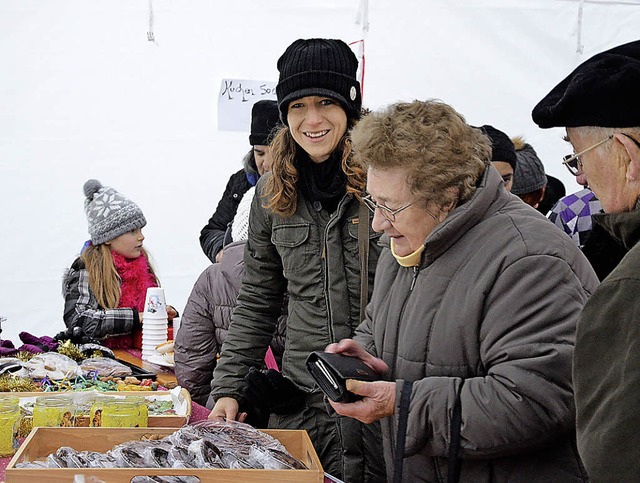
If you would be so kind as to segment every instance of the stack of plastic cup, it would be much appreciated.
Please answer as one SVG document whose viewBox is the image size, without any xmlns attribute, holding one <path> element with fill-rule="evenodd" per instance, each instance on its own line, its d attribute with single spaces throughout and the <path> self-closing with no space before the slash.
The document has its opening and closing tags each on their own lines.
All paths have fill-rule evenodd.
<svg viewBox="0 0 640 483">
<path fill-rule="evenodd" d="M 167 335 L 168 321 L 165 298 L 164 289 L 159 287 L 151 287 L 147 289 L 142 325 L 142 359 L 147 361 L 150 355 L 155 354 L 155 348 L 159 345 L 167 342 Z"/>
</svg>

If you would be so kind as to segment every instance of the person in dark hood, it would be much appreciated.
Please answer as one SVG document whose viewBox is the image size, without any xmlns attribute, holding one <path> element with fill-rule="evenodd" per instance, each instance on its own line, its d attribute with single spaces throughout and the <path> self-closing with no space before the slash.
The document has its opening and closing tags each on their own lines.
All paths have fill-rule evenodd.
<svg viewBox="0 0 640 483">
<path fill-rule="evenodd" d="M 205 255 L 214 263 L 219 262 L 223 252 L 223 246 L 233 240 L 224 239 L 226 235 L 230 232 L 229 228 L 242 198 L 249 189 L 256 184 L 259 178 L 270 169 L 271 161 L 269 144 L 271 135 L 279 123 L 279 113 L 277 102 L 273 100 L 262 100 L 255 103 L 252 108 L 251 129 L 249 140 L 252 147 L 243 160 L 243 168 L 230 177 L 222 197 L 214 213 L 200 233 L 200 244 Z"/>
</svg>

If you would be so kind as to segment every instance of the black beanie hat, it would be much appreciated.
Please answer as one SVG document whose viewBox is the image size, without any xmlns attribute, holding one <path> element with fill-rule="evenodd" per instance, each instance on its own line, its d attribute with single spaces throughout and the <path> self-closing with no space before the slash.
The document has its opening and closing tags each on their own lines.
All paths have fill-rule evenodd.
<svg viewBox="0 0 640 483">
<path fill-rule="evenodd" d="M 280 75 L 276 90 L 282 123 L 287 124 L 288 105 L 292 101 L 307 96 L 325 96 L 333 99 L 340 103 L 350 119 L 359 119 L 362 101 L 359 83 L 356 78 L 358 63 L 356 56 L 347 44 L 341 40 L 327 39 L 298 39 L 290 45 L 279 59 L 277 65 Z"/>
<path fill-rule="evenodd" d="M 542 128 L 591 126 L 620 128 L 640 126 L 640 39 L 595 55 L 584 62 L 548 93 L 534 108 L 532 114 L 533 121 Z"/>
<path fill-rule="evenodd" d="M 483 125 L 480 129 L 487 135 L 491 142 L 492 148 L 492 156 L 491 161 L 497 161 L 508 162 L 515 171 L 517 162 L 517 157 L 514 145 L 510 138 L 503 132 L 490 125 Z"/>
<path fill-rule="evenodd" d="M 270 136 L 275 128 L 279 123 L 279 112 L 276 100 L 261 100 L 253 104 L 251 116 L 251 129 L 249 141 L 252 146 L 259 145 L 269 145 L 270 141 Z"/>
</svg>

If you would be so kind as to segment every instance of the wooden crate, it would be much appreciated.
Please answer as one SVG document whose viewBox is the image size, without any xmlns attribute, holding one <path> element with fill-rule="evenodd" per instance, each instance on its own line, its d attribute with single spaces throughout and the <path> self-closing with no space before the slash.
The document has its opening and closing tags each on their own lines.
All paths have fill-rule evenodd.
<svg viewBox="0 0 640 483">
<path fill-rule="evenodd" d="M 192 407 L 192 402 L 189 392 L 185 388 L 181 388 L 180 394 L 186 402 L 187 412 L 185 416 L 171 415 L 148 415 L 148 427 L 157 427 L 178 428 L 188 424 L 191 415 Z M 167 396 L 171 393 L 168 391 L 105 391 L 99 393 L 110 396 L 139 396 L 143 397 L 154 396 Z M 13 392 L 8 394 L 21 398 L 55 395 L 59 395 L 70 394 L 63 392 Z M 89 416 L 83 416 L 78 418 L 77 425 L 83 427 L 90 427 Z"/>
<path fill-rule="evenodd" d="M 292 483 L 323 482 L 324 474 L 319 460 L 306 431 L 296 430 L 264 430 L 282 443 L 293 456 L 304 462 L 309 470 L 282 470 L 192 469 L 161 469 L 155 468 L 117 469 L 20 469 L 14 466 L 19 462 L 42 460 L 62 446 L 69 446 L 79 451 L 86 450 L 105 452 L 114 446 L 126 441 L 146 439 L 150 437 L 165 437 L 176 430 L 169 428 L 50 428 L 38 427 L 31 432 L 9 463 L 5 475 L 5 483 L 62 482 L 74 482 L 74 475 L 84 475 L 86 479 L 93 477 L 103 481 L 118 483 L 130 482 L 135 476 L 195 476 L 203 483 L 219 483 L 233 481 L 252 483 L 271 482 Z"/>
</svg>

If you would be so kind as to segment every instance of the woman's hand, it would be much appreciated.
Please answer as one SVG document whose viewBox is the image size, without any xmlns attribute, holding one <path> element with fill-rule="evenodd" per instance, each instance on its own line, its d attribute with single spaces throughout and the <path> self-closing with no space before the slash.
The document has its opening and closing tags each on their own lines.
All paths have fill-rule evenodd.
<svg viewBox="0 0 640 483">
<path fill-rule="evenodd" d="M 330 344 L 325 348 L 325 352 L 338 353 L 351 357 L 356 357 L 373 369 L 377 373 L 382 374 L 386 373 L 389 369 L 388 365 L 381 359 L 375 357 L 366 351 L 352 339 L 343 339 L 339 342 Z"/>
<path fill-rule="evenodd" d="M 369 424 L 385 417 L 393 415 L 395 411 L 396 387 L 396 383 L 384 381 L 367 382 L 351 379 L 347 379 L 346 384 L 347 390 L 357 395 L 364 396 L 361 400 L 356 401 L 352 403 L 337 403 L 330 400 L 328 401 L 338 414 L 356 419 L 366 424 Z"/>
<path fill-rule="evenodd" d="M 354 418 L 367 424 L 394 414 L 395 404 L 395 382 L 378 381 L 370 382 L 348 379 L 346 383 L 347 390 L 357 395 L 364 396 L 361 400 L 351 403 L 337 403 L 329 400 L 330 404 L 338 414 Z M 385 374 L 389 369 L 388 365 L 381 359 L 375 357 L 366 351 L 352 339 L 344 339 L 339 342 L 328 345 L 325 349 L 326 352 L 344 354 L 342 355 L 358 358 L 379 374 Z"/>
<path fill-rule="evenodd" d="M 208 417 L 208 419 L 217 420 L 236 420 L 243 422 L 247 416 L 246 412 L 239 413 L 239 405 L 237 401 L 230 397 L 223 397 L 218 399 L 215 404 Z"/>
<path fill-rule="evenodd" d="M 177 317 L 178 313 L 176 309 L 173 307 L 169 305 L 166 306 L 167 312 L 167 317 L 169 322 L 173 321 L 174 318 Z"/>
</svg>

